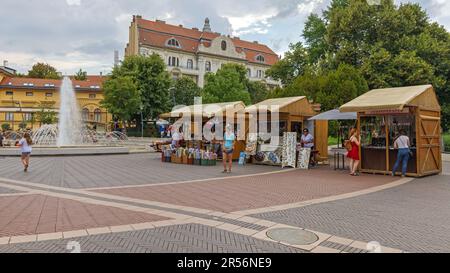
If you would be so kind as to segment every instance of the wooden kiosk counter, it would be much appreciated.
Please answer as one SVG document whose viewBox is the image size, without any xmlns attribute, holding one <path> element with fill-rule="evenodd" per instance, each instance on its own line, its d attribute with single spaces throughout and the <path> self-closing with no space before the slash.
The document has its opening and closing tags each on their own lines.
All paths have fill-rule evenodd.
<svg viewBox="0 0 450 273">
<path fill-rule="evenodd" d="M 340 107 L 340 112 L 358 112 L 358 128 L 361 133 L 361 145 L 360 150 L 362 172 L 390 174 L 396 159 L 397 152 L 394 148 L 394 141 L 399 135 L 400 130 L 405 130 L 410 139 L 413 156 L 409 161 L 407 175 L 416 177 L 420 177 L 439 173 L 442 171 L 441 150 L 440 106 L 433 88 L 431 85 L 379 89 L 373 90 Z"/>
</svg>

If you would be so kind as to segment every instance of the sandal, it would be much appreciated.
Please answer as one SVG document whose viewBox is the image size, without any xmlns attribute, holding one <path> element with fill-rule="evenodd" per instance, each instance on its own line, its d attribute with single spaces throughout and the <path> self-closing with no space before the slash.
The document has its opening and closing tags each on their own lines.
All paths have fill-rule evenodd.
<svg viewBox="0 0 450 273">
<path fill-rule="evenodd" d="M 225 171 L 222 171 L 222 173 L 227 173 L 227 170 L 223 170 Z"/>
</svg>

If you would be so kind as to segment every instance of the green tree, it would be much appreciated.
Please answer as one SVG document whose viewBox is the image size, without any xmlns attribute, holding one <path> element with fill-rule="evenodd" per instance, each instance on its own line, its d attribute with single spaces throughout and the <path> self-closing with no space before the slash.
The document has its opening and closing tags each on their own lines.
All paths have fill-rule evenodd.
<svg viewBox="0 0 450 273">
<path fill-rule="evenodd" d="M 34 114 L 33 117 L 32 123 L 39 122 L 40 126 L 47 124 L 55 124 L 57 121 L 57 113 L 54 109 L 54 104 L 50 103 L 42 102 L 38 105 L 39 111 Z"/>
<path fill-rule="evenodd" d="M 170 109 L 170 97 L 169 90 L 171 83 L 170 75 L 166 70 L 166 66 L 164 62 L 158 54 L 153 54 L 149 56 L 127 56 L 120 66 L 114 68 L 111 77 L 112 79 L 124 77 L 131 77 L 139 92 L 143 108 L 144 118 L 154 118 Z"/>
<path fill-rule="evenodd" d="M 81 68 L 75 75 L 74 78 L 76 80 L 83 81 L 87 79 L 87 72 L 82 70 Z"/>
<path fill-rule="evenodd" d="M 109 78 L 105 81 L 103 85 L 104 91 L 104 98 L 100 104 L 107 109 L 112 115 L 118 118 L 126 125 L 127 125 L 134 115 L 140 111 L 141 100 L 140 95 L 134 80 L 131 76 L 121 76 L 123 77 Z"/>
<path fill-rule="evenodd" d="M 337 70 L 333 70 L 320 74 L 315 74 L 313 71 L 309 70 L 303 75 L 299 77 L 289 86 L 283 89 L 277 91 L 277 93 L 272 93 L 270 97 L 280 97 L 305 96 L 314 101 L 321 104 L 324 111 L 334 109 L 368 91 L 368 85 L 360 71 L 352 66 L 345 64 L 340 64 Z"/>
<path fill-rule="evenodd" d="M 194 98 L 201 96 L 201 90 L 193 79 L 184 75 L 183 77 L 175 81 L 171 89 L 171 93 L 172 101 L 175 100 L 172 106 L 183 105 L 194 105 Z"/>
<path fill-rule="evenodd" d="M 325 54 L 327 49 L 327 45 L 325 37 L 327 29 L 326 26 L 326 22 L 316 14 L 311 13 L 309 16 L 305 24 L 302 37 L 303 36 L 306 42 L 308 49 L 309 59 L 309 63 L 316 63 L 319 59 L 323 58 Z"/>
<path fill-rule="evenodd" d="M 303 74 L 306 68 L 309 63 L 309 56 L 307 50 L 300 41 L 294 44 L 290 44 L 288 53 L 287 51 L 283 59 L 282 59 L 266 71 L 266 75 L 276 80 L 281 80 L 282 84 L 287 85 L 291 83 L 298 76 Z"/>
<path fill-rule="evenodd" d="M 247 88 L 251 98 L 252 103 L 255 104 L 264 100 L 268 97 L 269 93 L 267 86 L 264 82 L 258 81 L 249 81 L 247 85 Z"/>
<path fill-rule="evenodd" d="M 247 105 L 251 104 L 251 98 L 247 88 L 246 68 L 244 66 L 235 64 L 225 64 L 215 73 L 208 73 L 206 76 L 206 83 L 203 92 L 203 102 L 208 103 L 216 103 L 225 102 L 242 101 Z"/>
<path fill-rule="evenodd" d="M 7 131 L 11 130 L 11 127 L 9 123 L 3 123 L 1 126 L 1 127 L 3 131 Z"/>
<path fill-rule="evenodd" d="M 33 65 L 32 69 L 28 71 L 28 77 L 34 78 L 45 79 L 58 79 L 62 78 L 58 75 L 57 69 L 53 67 L 48 64 L 42 63 L 38 63 L 34 65 Z"/>
</svg>

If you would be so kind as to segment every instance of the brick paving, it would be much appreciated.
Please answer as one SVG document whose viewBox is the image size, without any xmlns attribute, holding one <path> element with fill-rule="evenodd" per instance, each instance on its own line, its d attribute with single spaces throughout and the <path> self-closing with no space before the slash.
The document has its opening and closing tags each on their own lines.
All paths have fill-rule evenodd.
<svg viewBox="0 0 450 273">
<path fill-rule="evenodd" d="M 378 241 L 384 246 L 405 250 L 411 252 L 450 252 L 450 176 L 431 176 L 433 177 L 422 178 L 401 186 L 362 196 L 299 208 L 259 214 L 251 216 L 276 222 L 313 229 L 322 232 L 362 241 Z"/>
<path fill-rule="evenodd" d="M 82 253 L 275 253 L 298 253 L 305 252 L 297 248 L 290 247 L 280 244 L 257 239 L 235 233 L 222 230 L 207 226 L 196 224 L 187 224 L 146 230 L 109 234 L 97 235 L 86 237 L 68 239 L 8 245 L 0 246 L 0 253 L 68 253 L 67 247 L 67 243 L 71 241 L 76 241 L 80 243 Z"/>
<path fill-rule="evenodd" d="M 368 175 L 361 177 L 353 177 L 343 172 L 337 172 L 325 167 L 308 171 L 296 171 L 274 174 L 214 181 L 152 186 L 97 190 L 98 192 L 134 198 L 168 203 L 186 206 L 201 208 L 223 212 L 230 212 L 286 204 L 346 193 L 352 192 L 392 182 L 398 179 L 387 176 L 378 176 Z"/>
<path fill-rule="evenodd" d="M 88 204 L 76 201 L 40 195 L 28 195 L 22 196 L 0 197 L 0 237 L 27 235 L 68 231 L 91 228 L 149 222 L 169 219 L 164 217 L 117 208 L 98 205 Z"/>
<path fill-rule="evenodd" d="M 218 166 L 191 166 L 161 162 L 159 154 L 146 153 L 140 154 L 96 156 L 58 157 L 32 157 L 29 172 L 25 174 L 18 158 L 12 157 L 5 157 L 1 159 L 0 177 L 23 181 L 27 181 L 55 186 L 81 189 L 82 188 L 109 187 L 118 186 L 152 184 L 193 180 L 242 175 L 279 171 L 280 168 L 271 166 L 249 165 L 242 167 L 234 163 L 234 169 L 232 174 L 221 174 L 222 168 L 218 161 Z"/>
</svg>

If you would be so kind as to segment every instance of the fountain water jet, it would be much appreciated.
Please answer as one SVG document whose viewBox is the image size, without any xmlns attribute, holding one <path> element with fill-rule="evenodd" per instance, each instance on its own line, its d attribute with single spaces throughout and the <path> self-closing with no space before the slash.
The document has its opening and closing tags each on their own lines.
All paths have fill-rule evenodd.
<svg viewBox="0 0 450 273">
<path fill-rule="evenodd" d="M 72 82 L 68 77 L 64 77 L 60 90 L 60 101 L 59 116 L 58 131 L 57 146 L 63 146 L 78 145 L 82 144 L 82 140 L 81 133 L 83 125 L 81 121 L 81 117 L 75 93 Z"/>
</svg>

